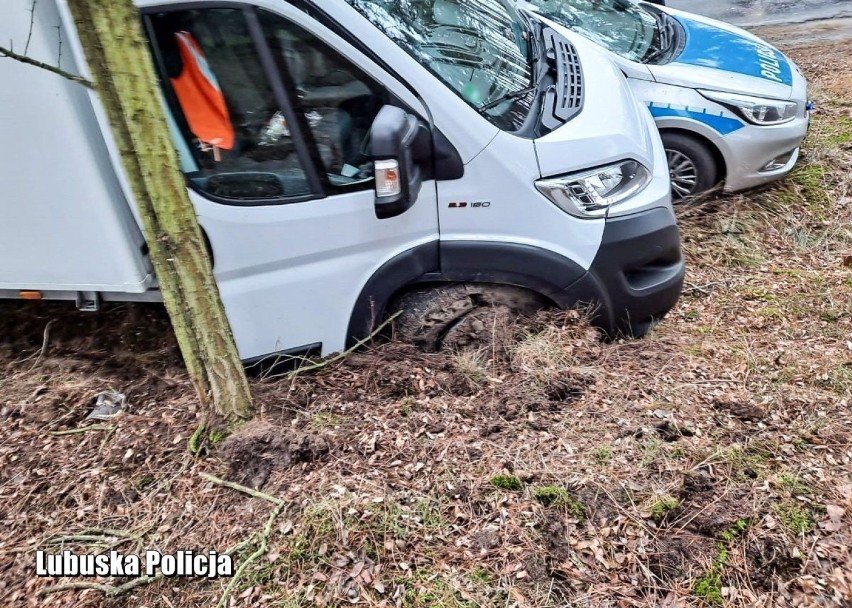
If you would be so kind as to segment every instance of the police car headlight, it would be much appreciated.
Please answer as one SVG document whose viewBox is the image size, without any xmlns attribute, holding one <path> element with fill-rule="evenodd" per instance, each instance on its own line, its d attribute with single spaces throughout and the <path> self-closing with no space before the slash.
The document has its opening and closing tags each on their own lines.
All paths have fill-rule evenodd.
<svg viewBox="0 0 852 608">
<path fill-rule="evenodd" d="M 745 95 L 712 91 L 700 90 L 699 93 L 706 98 L 727 107 L 753 124 L 765 126 L 781 124 L 792 121 L 798 113 L 798 106 L 796 102 L 755 97 Z"/>
<path fill-rule="evenodd" d="M 564 211 L 578 217 L 604 217 L 610 208 L 634 196 L 646 187 L 651 180 L 653 174 L 638 161 L 628 160 L 599 168 L 558 177 L 538 180 L 535 185 L 540 192 Z"/>
</svg>

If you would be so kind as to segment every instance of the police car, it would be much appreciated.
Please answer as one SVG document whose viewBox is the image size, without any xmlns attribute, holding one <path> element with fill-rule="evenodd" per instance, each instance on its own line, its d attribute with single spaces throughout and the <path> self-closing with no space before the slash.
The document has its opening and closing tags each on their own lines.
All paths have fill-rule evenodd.
<svg viewBox="0 0 852 608">
<path fill-rule="evenodd" d="M 795 64 L 777 49 L 752 34 L 725 23 L 652 3 L 629 0 L 533 0 L 517 4 L 606 48 L 628 78 L 637 97 L 648 106 L 661 133 L 666 150 L 674 196 L 678 198 L 701 193 L 723 182 L 725 191 L 733 192 L 771 182 L 788 174 L 798 160 L 800 146 L 806 134 L 812 105 L 808 101 L 806 80 Z"/>
</svg>

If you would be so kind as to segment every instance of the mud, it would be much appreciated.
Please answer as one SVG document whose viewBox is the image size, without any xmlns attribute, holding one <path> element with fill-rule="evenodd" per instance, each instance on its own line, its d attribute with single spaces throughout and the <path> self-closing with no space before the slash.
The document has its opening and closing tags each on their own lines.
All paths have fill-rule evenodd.
<svg viewBox="0 0 852 608">
<path fill-rule="evenodd" d="M 660 535 L 657 540 L 653 551 L 649 553 L 648 566 L 653 573 L 663 581 L 674 581 L 686 576 L 696 563 L 711 563 L 716 544 L 710 539 L 689 533 L 667 532 Z"/>
<path fill-rule="evenodd" d="M 714 401 L 713 406 L 723 411 L 728 412 L 737 418 L 745 421 L 758 422 L 762 420 L 766 417 L 767 413 L 765 408 L 754 402 L 752 398 L 742 392 L 719 395 Z"/>
<path fill-rule="evenodd" d="M 255 489 L 262 488 L 273 471 L 279 471 L 301 463 L 308 463 L 322 458 L 329 453 L 329 444 L 327 439 L 316 434 L 292 432 L 264 420 L 254 420 L 237 432 L 226 439 L 216 453 L 219 458 L 228 464 L 228 479 Z"/>
<path fill-rule="evenodd" d="M 451 358 L 444 354 L 425 353 L 410 344 L 395 343 L 377 351 L 371 350 L 354 354 L 335 370 L 335 378 L 343 381 L 330 383 L 329 387 L 336 386 L 345 400 L 356 401 L 368 393 L 394 399 L 409 397 L 417 398 L 438 396 L 447 393 L 469 395 L 477 388 L 469 379 L 458 373 Z"/>
</svg>

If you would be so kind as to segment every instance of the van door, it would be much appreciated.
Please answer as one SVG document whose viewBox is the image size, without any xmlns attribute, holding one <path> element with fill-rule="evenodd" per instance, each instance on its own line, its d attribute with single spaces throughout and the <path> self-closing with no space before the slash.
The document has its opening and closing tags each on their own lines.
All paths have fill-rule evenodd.
<svg viewBox="0 0 852 608">
<path fill-rule="evenodd" d="M 323 26 L 281 2 L 268 9 L 258 5 L 185 3 L 145 9 L 143 15 L 162 80 L 173 132 L 201 226 L 209 239 L 217 281 L 243 360 L 285 351 L 314 349 L 326 354 L 343 349 L 352 308 L 365 283 L 387 260 L 414 247 L 439 239 L 435 180 L 424 181 L 414 206 L 395 218 L 377 219 L 372 163 L 368 137 L 371 124 L 384 104 L 398 105 L 423 117 L 428 115 L 415 99 L 399 100 L 399 83 Z"/>
</svg>

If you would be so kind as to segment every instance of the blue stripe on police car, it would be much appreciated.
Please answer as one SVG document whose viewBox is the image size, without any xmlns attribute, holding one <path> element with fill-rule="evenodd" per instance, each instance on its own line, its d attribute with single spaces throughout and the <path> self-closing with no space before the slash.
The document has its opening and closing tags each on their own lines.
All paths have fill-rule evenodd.
<svg viewBox="0 0 852 608">
<path fill-rule="evenodd" d="M 744 127 L 744 123 L 739 120 L 719 114 L 710 113 L 705 109 L 691 109 L 688 107 L 675 107 L 670 104 L 656 105 L 652 101 L 649 105 L 649 110 L 654 118 L 673 117 L 680 117 L 689 118 L 705 124 L 709 126 L 718 132 L 723 135 L 727 135 Z"/>
</svg>

